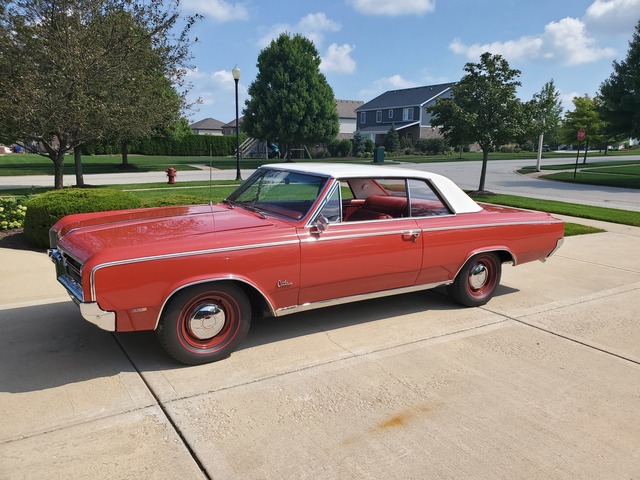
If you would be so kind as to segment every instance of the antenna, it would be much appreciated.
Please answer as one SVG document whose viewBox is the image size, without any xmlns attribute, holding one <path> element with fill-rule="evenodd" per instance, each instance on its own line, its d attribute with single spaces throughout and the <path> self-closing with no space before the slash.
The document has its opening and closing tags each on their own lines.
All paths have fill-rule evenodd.
<svg viewBox="0 0 640 480">
<path fill-rule="evenodd" d="M 209 192 L 210 198 L 209 205 L 211 206 L 213 205 L 212 196 L 212 161 L 210 158 L 210 163 L 209 180 L 210 184 L 209 185 Z"/>
</svg>

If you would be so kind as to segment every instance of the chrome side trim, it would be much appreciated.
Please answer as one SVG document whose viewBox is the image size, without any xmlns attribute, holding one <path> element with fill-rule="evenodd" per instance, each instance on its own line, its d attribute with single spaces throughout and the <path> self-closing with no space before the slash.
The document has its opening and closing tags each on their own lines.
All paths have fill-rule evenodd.
<svg viewBox="0 0 640 480">
<path fill-rule="evenodd" d="M 388 290 L 333 299 L 293 306 L 277 309 L 274 316 L 278 317 L 310 310 L 349 303 L 402 294 L 415 292 L 453 283 L 450 281 L 445 281 L 435 283 L 404 287 L 396 289 Z"/>
<path fill-rule="evenodd" d="M 332 237 L 328 238 L 322 236 L 314 235 L 310 235 L 309 237 L 301 239 L 302 242 L 330 241 L 335 241 L 349 239 L 364 238 L 386 236 L 392 235 L 397 236 L 401 236 L 409 231 L 406 228 L 401 230 L 386 231 L 380 232 L 373 232 L 361 234 L 353 234 L 337 236 Z M 420 231 L 416 226 L 416 231 Z"/>
<path fill-rule="evenodd" d="M 555 253 L 563 244 L 565 239 L 563 237 L 559 239 L 558 240 L 555 247 L 554 248 L 546 257 L 539 260 L 544 263 L 550 257 L 555 254 Z"/>
<path fill-rule="evenodd" d="M 460 226 L 453 226 L 435 227 L 431 228 L 427 227 L 421 229 L 425 232 L 435 231 L 457 230 L 468 229 L 483 228 L 487 228 L 507 226 L 534 225 L 543 225 L 557 223 L 557 221 L 541 220 L 539 221 L 534 221 L 512 222 L 502 223 L 480 224 L 476 224 Z M 415 219 L 422 218 L 430 218 L 428 217 L 410 217 Z M 435 216 L 434 218 L 440 218 L 443 216 Z"/>
<path fill-rule="evenodd" d="M 218 248 L 196 251 L 192 251 L 170 254 L 133 258 L 131 259 L 108 262 L 94 266 L 91 271 L 90 276 L 90 282 L 91 300 L 96 299 L 95 282 L 95 276 L 97 271 L 104 268 L 115 266 L 146 262 L 156 260 L 161 260 L 203 255 L 236 251 L 247 250 L 259 248 L 271 247 L 295 244 L 299 244 L 299 240 L 295 239 L 279 242 L 275 242 Z"/>
<path fill-rule="evenodd" d="M 96 302 L 91 302 L 89 303 L 80 303 L 79 305 L 82 316 L 89 322 L 104 330 L 112 332 L 116 330 L 116 317 L 115 312 L 105 311 L 100 308 Z"/>
</svg>

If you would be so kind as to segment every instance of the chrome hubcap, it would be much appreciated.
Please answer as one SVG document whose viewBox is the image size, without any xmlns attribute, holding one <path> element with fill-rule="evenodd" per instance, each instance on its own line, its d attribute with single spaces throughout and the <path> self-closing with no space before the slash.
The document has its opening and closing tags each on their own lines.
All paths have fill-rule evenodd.
<svg viewBox="0 0 640 480">
<path fill-rule="evenodd" d="M 212 338 L 218 334 L 224 327 L 226 319 L 225 313 L 215 304 L 208 304 L 199 307 L 188 321 L 190 330 L 195 337 L 201 340 L 204 340 Z"/>
<path fill-rule="evenodd" d="M 482 264 L 477 264 L 471 269 L 469 279 L 469 283 L 471 287 L 475 290 L 482 288 L 485 284 L 487 280 L 488 276 L 488 272 L 486 266 Z"/>
</svg>

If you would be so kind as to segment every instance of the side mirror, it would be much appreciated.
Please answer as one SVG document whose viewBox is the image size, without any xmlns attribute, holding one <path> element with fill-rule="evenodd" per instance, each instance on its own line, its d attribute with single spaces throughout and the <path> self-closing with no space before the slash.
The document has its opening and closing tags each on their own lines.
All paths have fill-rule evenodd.
<svg viewBox="0 0 640 480">
<path fill-rule="evenodd" d="M 319 234 L 327 230 L 329 226 L 329 223 L 327 218 L 323 215 L 319 215 L 312 227 L 312 228 L 311 232 L 314 233 Z"/>
</svg>

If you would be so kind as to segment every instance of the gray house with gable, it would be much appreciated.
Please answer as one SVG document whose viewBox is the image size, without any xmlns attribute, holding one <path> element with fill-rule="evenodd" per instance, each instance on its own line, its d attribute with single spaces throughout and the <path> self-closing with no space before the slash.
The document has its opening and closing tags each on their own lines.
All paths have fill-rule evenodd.
<svg viewBox="0 0 640 480">
<path fill-rule="evenodd" d="M 456 83 L 443 84 L 388 91 L 368 102 L 356 109 L 357 119 L 357 129 L 365 139 L 372 139 L 377 146 L 383 144 L 385 136 L 394 124 L 400 138 L 407 138 L 414 142 L 421 138 L 440 137 L 435 125 L 431 124 L 431 115 L 426 112 L 425 108 L 434 104 L 437 99 L 452 98 L 451 89 Z"/>
</svg>

